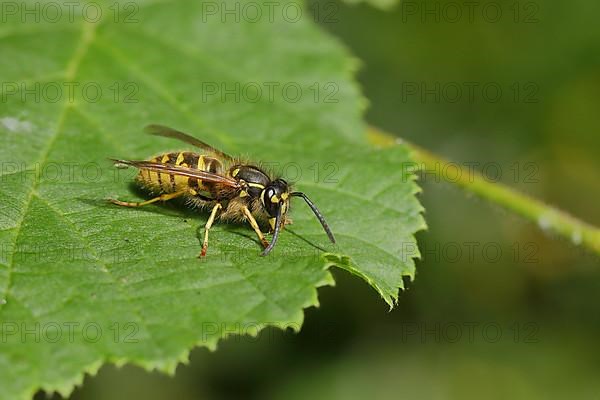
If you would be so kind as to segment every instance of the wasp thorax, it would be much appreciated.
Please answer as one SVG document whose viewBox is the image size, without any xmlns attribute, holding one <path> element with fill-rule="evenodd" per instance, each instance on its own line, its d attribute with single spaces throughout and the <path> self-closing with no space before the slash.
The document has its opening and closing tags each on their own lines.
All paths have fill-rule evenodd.
<svg viewBox="0 0 600 400">
<path fill-rule="evenodd" d="M 259 197 L 269 183 L 270 181 L 269 177 L 262 171 L 256 167 L 244 165 L 245 166 L 239 166 L 235 168 L 232 173 L 232 176 L 240 181 L 244 181 L 247 187 L 246 190 L 247 194 L 251 197 Z"/>
</svg>

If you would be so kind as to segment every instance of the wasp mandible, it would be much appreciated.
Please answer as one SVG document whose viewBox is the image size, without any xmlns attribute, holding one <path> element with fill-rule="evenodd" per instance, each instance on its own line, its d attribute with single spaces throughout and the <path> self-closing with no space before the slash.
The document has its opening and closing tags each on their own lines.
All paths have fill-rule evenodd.
<svg viewBox="0 0 600 400">
<path fill-rule="evenodd" d="M 159 125 L 149 125 L 145 129 L 149 134 L 177 139 L 204 150 L 202 154 L 187 151 L 164 153 L 146 161 L 122 160 L 112 160 L 117 165 L 138 167 L 137 183 L 155 195 L 152 199 L 141 202 L 127 202 L 111 199 L 112 203 L 122 206 L 139 207 L 160 201 L 166 201 L 178 198 L 184 198 L 187 204 L 193 207 L 212 210 L 205 225 L 203 242 L 200 256 L 205 256 L 208 248 L 208 236 L 213 223 L 218 219 L 228 221 L 247 221 L 255 231 L 264 249 L 261 255 L 268 255 L 276 244 L 281 229 L 291 221 L 287 217 L 291 197 L 300 197 L 307 203 L 321 224 L 331 242 L 335 244 L 335 238 L 324 217 L 312 201 L 304 193 L 292 190 L 291 185 L 281 178 L 275 178 L 253 163 L 233 157 L 187 134 L 174 129 Z M 273 235 L 270 243 L 266 240 L 259 223 L 268 224 Z"/>
</svg>

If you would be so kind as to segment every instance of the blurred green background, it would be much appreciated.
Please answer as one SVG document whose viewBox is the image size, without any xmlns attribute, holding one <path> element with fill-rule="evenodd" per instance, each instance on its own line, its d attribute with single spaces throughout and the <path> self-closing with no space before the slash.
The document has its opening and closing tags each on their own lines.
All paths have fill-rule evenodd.
<svg viewBox="0 0 600 400">
<path fill-rule="evenodd" d="M 127 399 L 131 398 L 228 399 L 363 399 L 367 398 L 408 399 L 600 398 L 600 301 L 600 261 L 566 240 L 545 236 L 536 225 L 467 194 L 449 184 L 435 182 L 430 174 L 421 180 L 429 230 L 418 235 L 424 259 L 418 263 L 417 277 L 400 296 L 399 306 L 391 312 L 377 294 L 363 282 L 341 271 L 334 271 L 338 287 L 319 289 L 321 308 L 307 310 L 305 325 L 299 334 L 267 330 L 257 339 L 236 336 L 223 342 L 215 354 L 203 348 L 192 351 L 190 365 L 180 365 L 174 378 L 128 366 L 120 369 L 107 365 L 73 392 L 72 399 Z M 464 2 L 406 1 L 386 12 L 363 4 L 349 6 L 339 2 L 313 1 L 308 4 L 321 28 L 338 37 L 363 64 L 358 77 L 369 103 L 367 121 L 458 162 L 471 163 L 497 180 L 556 205 L 593 224 L 600 225 L 600 132 L 600 2 L 590 0 L 517 2 L 511 1 L 473 2 L 473 14 L 469 14 Z M 464 14 L 455 22 L 457 8 Z"/>
</svg>

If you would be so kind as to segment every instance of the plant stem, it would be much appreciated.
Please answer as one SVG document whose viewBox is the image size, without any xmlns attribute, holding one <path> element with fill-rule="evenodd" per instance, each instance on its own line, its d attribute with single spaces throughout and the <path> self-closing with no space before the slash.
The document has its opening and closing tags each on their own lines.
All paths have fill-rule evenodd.
<svg viewBox="0 0 600 400">
<path fill-rule="evenodd" d="M 402 143 L 411 149 L 413 158 L 417 163 L 416 169 L 424 168 L 438 177 L 458 186 L 469 192 L 503 207 L 533 222 L 545 231 L 554 233 L 566 238 L 574 244 L 582 246 L 599 255 L 600 255 L 600 229 L 576 218 L 563 211 L 551 206 L 502 184 L 489 182 L 481 174 L 475 173 L 449 180 L 444 174 L 439 173 L 449 161 L 429 151 L 374 127 L 369 127 L 368 132 L 369 140 L 374 144 L 382 146 L 390 146 L 395 144 Z"/>
</svg>

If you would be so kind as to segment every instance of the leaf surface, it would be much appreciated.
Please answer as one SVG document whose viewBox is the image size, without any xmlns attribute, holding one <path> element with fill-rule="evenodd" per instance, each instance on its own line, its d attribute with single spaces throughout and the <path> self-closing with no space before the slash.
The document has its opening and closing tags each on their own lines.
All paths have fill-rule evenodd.
<svg viewBox="0 0 600 400">
<path fill-rule="evenodd" d="M 196 344 L 214 348 L 219 339 L 230 334 L 256 334 L 267 325 L 300 330 L 304 308 L 318 305 L 316 287 L 334 284 L 327 268 L 334 264 L 367 280 L 393 306 L 404 276 L 414 277 L 414 257 L 419 256 L 413 234 L 424 227 L 414 178 L 401 166 L 411 160 L 403 145 L 385 151 L 368 148 L 360 114 L 365 105 L 353 77 L 357 64 L 340 45 L 304 18 L 292 22 L 280 14 L 256 21 L 225 19 L 208 13 L 204 2 L 183 2 L 142 3 L 129 10 L 120 4 L 118 13 L 107 4 L 98 23 L 65 14 L 59 22 L 23 23 L 18 16 L 0 26 L 0 71 L 5 81 L 0 119 L 0 158 L 2 162 L 0 198 L 0 361 L 2 398 L 28 398 L 37 388 L 68 394 L 86 372 L 94 373 L 104 362 L 133 363 L 171 373 Z M 199 261 L 200 235 L 208 214 L 175 203 L 134 209 L 116 207 L 105 202 L 108 197 L 135 201 L 149 197 L 131 184 L 136 171 L 114 169 L 107 158 L 142 159 L 167 151 L 195 149 L 172 140 L 142 134 L 143 125 L 157 122 L 183 130 L 227 152 L 259 160 L 306 192 L 326 216 L 339 242 L 333 246 L 308 208 L 296 198 L 291 213 L 295 223 L 283 232 L 273 254 L 262 258 L 253 230 L 246 226 L 217 223 L 211 232 L 208 256 Z"/>
</svg>

